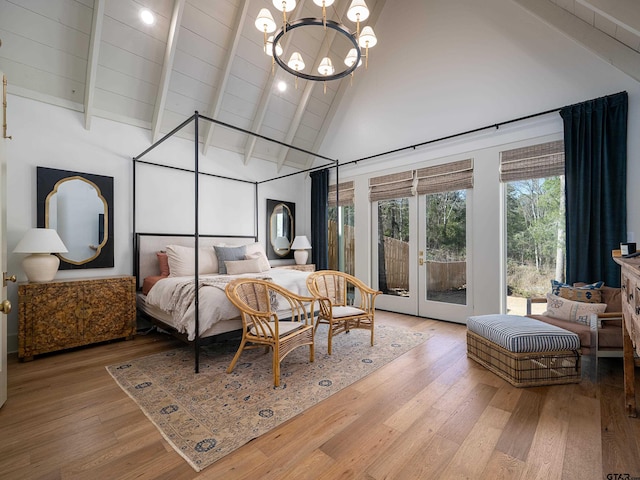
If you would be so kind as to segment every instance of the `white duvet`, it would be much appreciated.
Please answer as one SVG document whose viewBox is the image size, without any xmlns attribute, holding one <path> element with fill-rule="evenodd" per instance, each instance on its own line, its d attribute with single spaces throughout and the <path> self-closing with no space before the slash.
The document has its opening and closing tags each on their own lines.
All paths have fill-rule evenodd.
<svg viewBox="0 0 640 480">
<path fill-rule="evenodd" d="M 189 340 L 195 340 L 195 302 L 191 302 L 183 315 L 175 310 L 175 303 L 172 299 L 174 291 L 193 279 L 193 277 L 167 277 L 158 281 L 148 292 L 146 300 L 147 304 L 157 307 L 171 315 L 173 322 L 173 326 L 178 332 L 187 334 Z M 223 289 L 215 286 L 204 285 L 200 288 L 199 299 L 199 330 L 201 334 L 211 328 L 215 323 L 239 317 L 240 312 L 228 299 Z M 217 277 L 223 278 L 254 277 L 270 277 L 273 282 L 298 295 L 309 296 L 306 286 L 306 279 L 309 273 L 291 269 L 283 269 L 273 268 L 266 272 L 236 275 L 205 276 L 206 278 Z"/>
</svg>

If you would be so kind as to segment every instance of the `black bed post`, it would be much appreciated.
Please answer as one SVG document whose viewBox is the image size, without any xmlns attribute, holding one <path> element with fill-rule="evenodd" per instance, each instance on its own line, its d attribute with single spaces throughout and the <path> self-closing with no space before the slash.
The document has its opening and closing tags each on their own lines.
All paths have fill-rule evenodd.
<svg viewBox="0 0 640 480">
<path fill-rule="evenodd" d="M 194 203 L 195 207 L 194 231 L 195 235 L 194 242 L 195 252 L 195 284 L 196 288 L 195 297 L 195 340 L 194 344 L 195 354 L 195 374 L 199 373 L 199 357 L 200 349 L 199 326 L 199 116 L 198 111 L 195 111 L 194 118 L 194 167 L 195 175 L 194 193 L 195 199 Z"/>
<path fill-rule="evenodd" d="M 340 271 L 345 271 L 341 263 L 341 253 L 340 232 L 342 231 L 343 227 L 339 213 L 340 212 L 339 191 L 339 165 L 338 160 L 335 160 L 336 180 L 336 237 L 335 241 L 336 249 L 336 269 Z"/>
<path fill-rule="evenodd" d="M 259 209 L 258 211 L 259 205 L 258 197 L 259 187 L 259 183 L 255 181 L 255 191 L 254 222 L 254 234 L 256 241 L 257 242 L 261 241 L 260 240 L 258 232 L 258 228 L 259 221 L 258 223 Z"/>
<path fill-rule="evenodd" d="M 136 233 L 136 160 L 133 156 L 132 163 L 132 214 L 133 252 L 134 252 L 132 260 L 133 265 L 132 270 L 136 280 L 136 289 L 137 291 L 140 282 L 139 277 L 139 257 L 137 253 L 138 251 L 138 241 Z"/>
</svg>

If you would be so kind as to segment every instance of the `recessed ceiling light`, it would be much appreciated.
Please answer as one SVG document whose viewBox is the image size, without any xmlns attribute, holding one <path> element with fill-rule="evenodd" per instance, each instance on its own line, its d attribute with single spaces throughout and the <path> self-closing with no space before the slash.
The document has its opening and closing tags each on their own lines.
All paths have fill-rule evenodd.
<svg viewBox="0 0 640 480">
<path fill-rule="evenodd" d="M 150 25 L 154 24 L 155 22 L 155 18 L 152 12 L 147 9 L 142 9 L 139 14 L 141 19 L 145 24 Z"/>
<path fill-rule="evenodd" d="M 285 81 L 280 81 L 279 83 L 278 81 L 277 87 L 280 92 L 282 92 L 286 91 L 287 87 L 287 85 Z"/>
</svg>

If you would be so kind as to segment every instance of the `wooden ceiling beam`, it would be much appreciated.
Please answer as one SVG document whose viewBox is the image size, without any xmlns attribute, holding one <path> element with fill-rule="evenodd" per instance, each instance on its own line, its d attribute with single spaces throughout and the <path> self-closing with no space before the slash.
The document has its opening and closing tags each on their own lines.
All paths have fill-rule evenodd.
<svg viewBox="0 0 640 480">
<path fill-rule="evenodd" d="M 237 53 L 239 43 L 241 39 L 242 26 L 246 21 L 249 3 L 247 0 L 241 0 L 232 30 L 235 32 L 231 46 L 227 51 L 224 63 L 224 67 L 221 73 L 221 77 L 215 92 L 215 96 L 208 109 L 208 116 L 216 120 L 222 107 L 222 102 L 231 73 L 231 68 L 233 60 Z M 215 128 L 215 124 L 211 122 L 207 122 L 205 128 L 203 146 L 203 153 L 205 156 L 212 141 Z"/>
<path fill-rule="evenodd" d="M 87 67 L 84 97 L 84 124 L 86 130 L 90 130 L 92 115 L 96 80 L 100 45 L 102 33 L 103 22 L 104 16 L 105 0 L 96 0 L 94 4 L 92 25 L 89 48 L 87 63 Z"/>
<path fill-rule="evenodd" d="M 251 129 L 252 132 L 259 133 L 265 118 L 271 97 L 273 88 L 277 75 L 272 75 L 270 74 L 263 90 L 262 94 Z M 244 154 L 244 164 L 247 165 L 253 154 L 257 140 L 256 136 L 250 136 L 245 143 Z M 291 40 L 291 36 L 285 36 L 285 41 L 282 49 L 287 52 Z M 296 10 L 301 11 L 303 10 L 306 0 L 299 0 Z M 279 72 L 280 68 L 275 70 Z"/>
<path fill-rule="evenodd" d="M 636 80 L 640 82 L 640 53 L 632 49 L 560 7 L 550 2 L 541 2 L 537 0 L 511 0 L 548 25 L 562 33 L 587 49 L 600 58 Z"/>
<path fill-rule="evenodd" d="M 581 4 L 602 16 L 606 18 L 620 27 L 640 37 L 640 9 L 637 0 L 575 0 Z"/>
<path fill-rule="evenodd" d="M 352 78 L 349 76 L 341 80 L 340 85 L 322 125 L 311 150 L 315 152 L 319 152 L 325 137 L 339 107 L 347 89 L 351 87 Z M 378 0 L 368 19 L 367 24 L 374 28 L 385 5 L 386 0 Z M 305 165 L 305 169 L 312 168 L 315 158 L 311 156 L 309 156 Z M 366 72 L 360 71 L 362 67 L 360 67 L 354 71 L 355 81 L 357 81 L 358 76 L 366 75 Z"/>
<path fill-rule="evenodd" d="M 152 131 L 152 141 L 155 142 L 160 138 L 163 115 L 170 82 L 171 74 L 172 73 L 180 26 L 185 4 L 185 0 L 175 0 L 171 22 L 168 34 L 160 81 L 154 106 L 154 110 L 151 127 Z"/>
<path fill-rule="evenodd" d="M 303 116 L 309 101 L 313 88 L 317 82 L 313 81 L 307 81 L 305 87 L 301 100 L 298 105 L 294 116 L 290 124 L 289 129 L 284 142 L 288 144 L 292 143 L 300 125 Z M 323 58 L 327 56 L 330 50 L 330 47 L 334 41 L 337 34 L 336 30 L 330 30 L 328 34 L 324 38 L 322 46 L 318 53 L 313 65 L 312 72 L 316 72 L 319 65 Z M 277 163 L 277 171 L 279 172 L 284 164 L 287 156 L 289 152 L 289 148 L 283 148 L 280 153 Z M 341 11 L 338 15 L 338 19 L 346 16 L 347 8 L 350 2 L 343 2 Z"/>
</svg>

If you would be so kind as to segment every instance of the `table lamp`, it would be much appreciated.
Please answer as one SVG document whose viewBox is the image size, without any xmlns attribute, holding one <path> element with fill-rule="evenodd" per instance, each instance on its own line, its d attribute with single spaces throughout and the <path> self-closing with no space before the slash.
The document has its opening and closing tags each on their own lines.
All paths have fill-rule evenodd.
<svg viewBox="0 0 640 480">
<path fill-rule="evenodd" d="M 29 255 L 23 259 L 22 266 L 25 273 L 30 282 L 48 282 L 54 279 L 59 266 L 60 260 L 56 255 L 50 255 L 53 253 L 63 253 L 68 252 L 66 247 L 54 229 L 38 228 L 32 228 L 26 232 L 21 240 L 13 251 L 13 253 L 28 253 Z"/>
<path fill-rule="evenodd" d="M 294 257 L 297 265 L 301 265 L 306 264 L 309 254 L 308 249 L 312 248 L 311 244 L 306 236 L 296 236 L 291 246 L 291 249 L 294 250 Z"/>
</svg>

